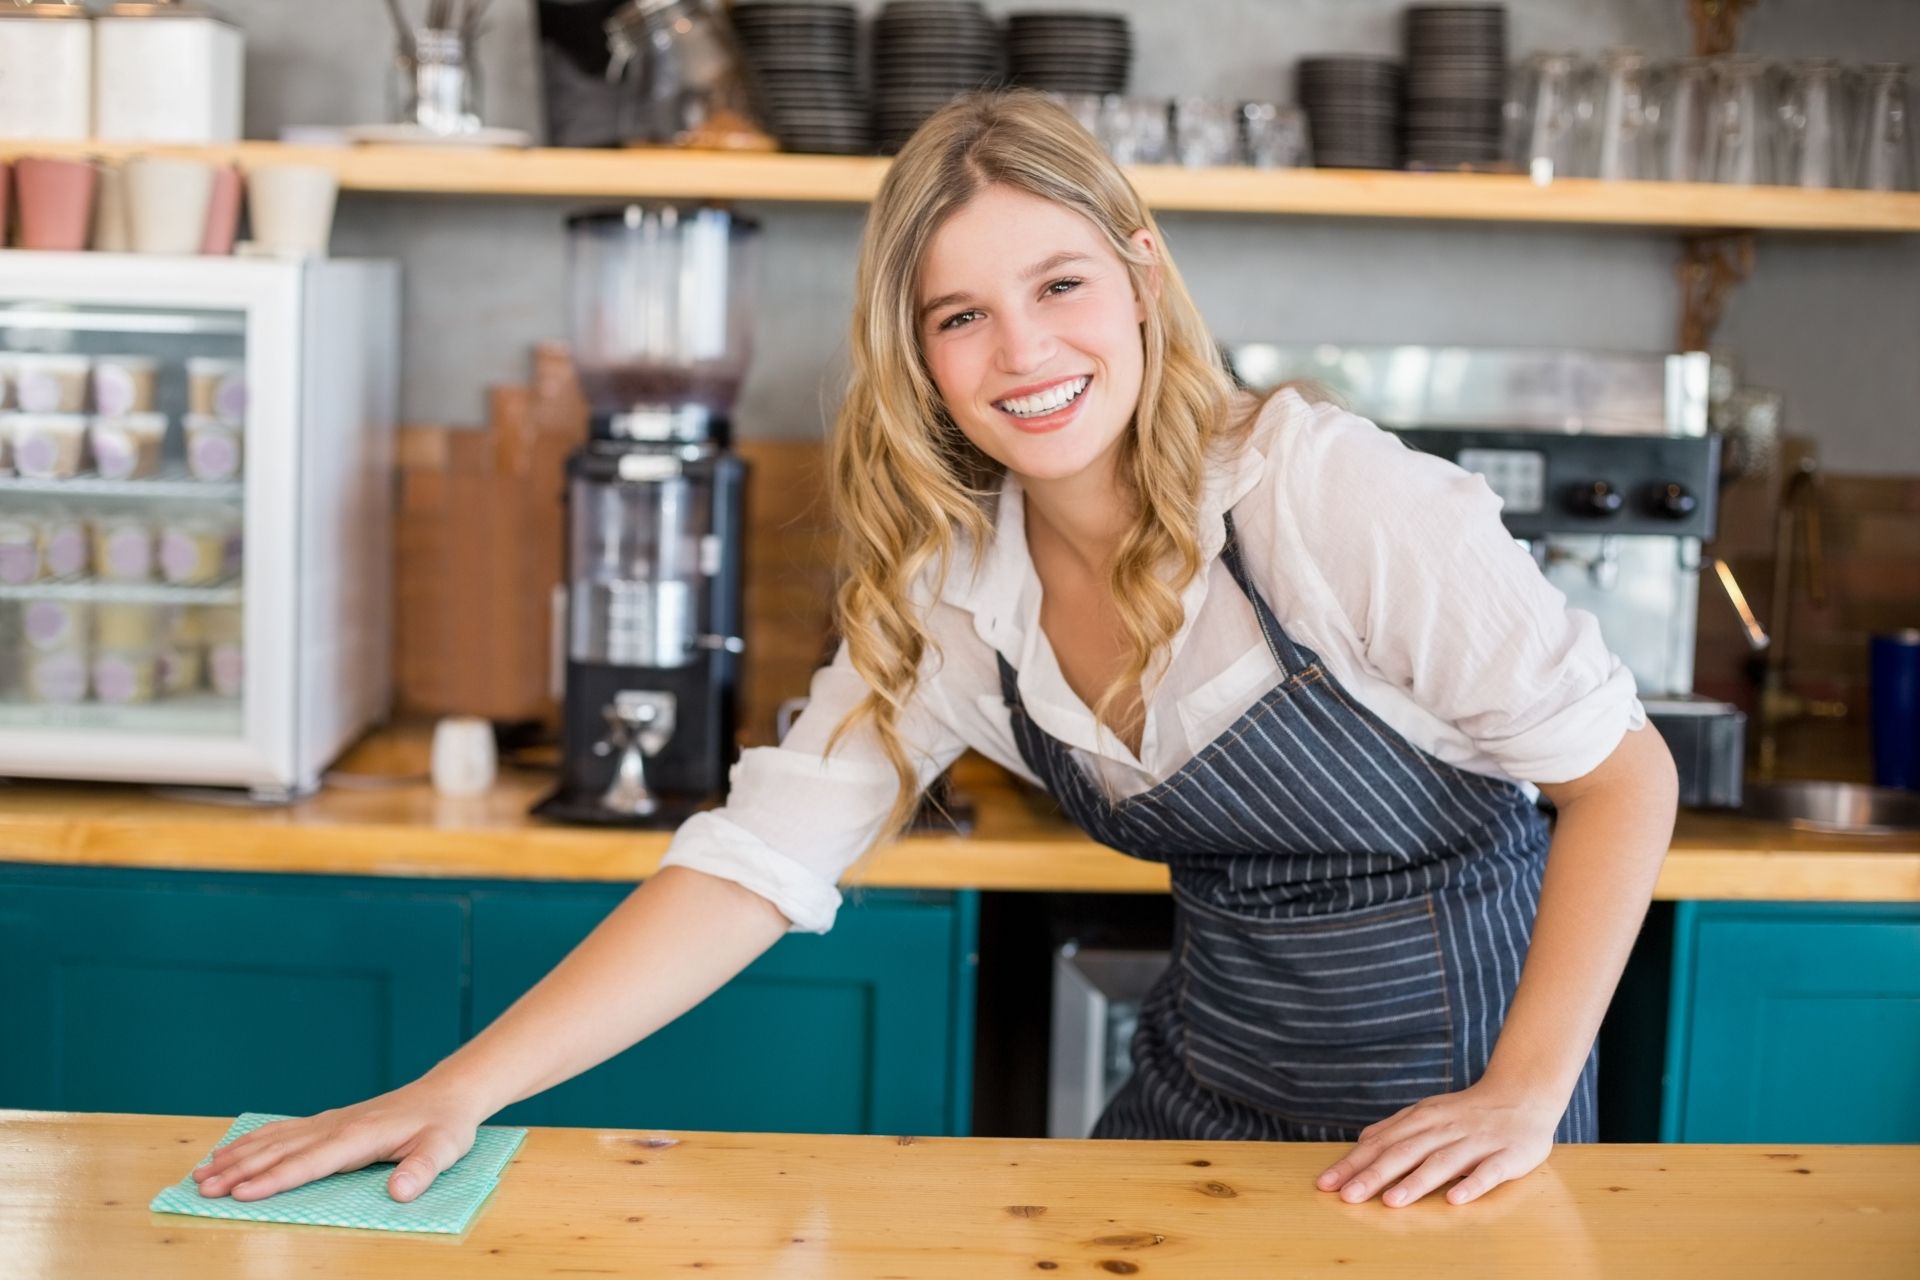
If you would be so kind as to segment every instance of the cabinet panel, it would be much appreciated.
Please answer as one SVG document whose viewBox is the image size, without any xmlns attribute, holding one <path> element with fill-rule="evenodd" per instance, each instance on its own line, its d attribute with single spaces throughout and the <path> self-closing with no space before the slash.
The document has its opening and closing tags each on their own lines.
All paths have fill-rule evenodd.
<svg viewBox="0 0 1920 1280">
<path fill-rule="evenodd" d="M 970 895 L 869 895 L 844 907 L 831 934 L 788 936 L 714 996 L 655 1035 L 589 1072 L 500 1112 L 501 1123 L 785 1132 L 889 1132 L 938 1134 L 966 1132 L 974 905 Z M 541 894 L 507 891 L 475 894 L 474 1028 L 485 1027 L 582 940 L 625 896 L 625 891 L 575 891 Z"/>
<path fill-rule="evenodd" d="M 1802 904 L 1686 903 L 1679 908 L 1664 1139 L 1721 1142 L 1920 1142 L 1920 918 L 1916 907 Z"/>
<path fill-rule="evenodd" d="M 458 1046 L 461 1038 L 467 906 L 458 894 L 354 890 L 337 881 L 91 870 L 0 873 L 0 979 L 5 985 L 9 1048 L 0 1055 L 0 1107 L 230 1116 L 248 1110 L 304 1114 L 356 1101 L 409 1081 Z"/>
</svg>

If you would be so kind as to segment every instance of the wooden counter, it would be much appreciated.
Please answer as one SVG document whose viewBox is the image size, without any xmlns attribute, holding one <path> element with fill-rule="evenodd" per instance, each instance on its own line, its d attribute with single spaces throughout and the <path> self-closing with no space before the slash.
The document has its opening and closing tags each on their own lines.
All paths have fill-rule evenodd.
<svg viewBox="0 0 1920 1280">
<path fill-rule="evenodd" d="M 407 877 L 638 881 L 657 868 L 669 834 L 564 827 L 529 818 L 526 811 L 552 784 L 546 773 L 509 769 L 491 794 L 467 801 L 438 797 L 424 781 L 425 740 L 417 730 L 378 733 L 350 755 L 321 794 L 291 807 L 259 808 L 182 799 L 136 787 L 50 783 L 0 785 L 0 861 L 59 864 Z M 1106 892 L 1164 892 L 1165 868 L 1125 857 L 1094 843 L 1058 816 L 1046 798 L 1013 783 L 1003 769 L 971 756 L 957 768 L 957 782 L 977 802 L 978 822 L 970 837 L 922 836 L 900 841 L 872 857 L 857 882 L 873 887 Z M 1920 901 L 1920 836 L 1829 836 L 1741 818 L 1684 813 L 1655 893 L 1659 898 L 1830 901 Z"/>
<path fill-rule="evenodd" d="M 137 1276 L 147 1280 L 299 1277 L 607 1275 L 966 1277 L 1051 1274 L 1174 1278 L 1318 1275 L 1528 1277 L 1910 1277 L 1920 1272 L 1920 1147 L 1595 1145 L 1558 1148 L 1543 1168 L 1464 1207 L 1433 1195 L 1408 1208 L 1346 1204 L 1311 1181 L 1346 1148 L 1337 1144 L 1086 1142 L 533 1129 L 466 1236 L 435 1236 L 207 1219 L 149 1212 L 150 1198 L 191 1170 L 225 1133 L 229 1119 L 0 1111 L 0 1243 L 6 1275 L 26 1280 Z"/>
</svg>

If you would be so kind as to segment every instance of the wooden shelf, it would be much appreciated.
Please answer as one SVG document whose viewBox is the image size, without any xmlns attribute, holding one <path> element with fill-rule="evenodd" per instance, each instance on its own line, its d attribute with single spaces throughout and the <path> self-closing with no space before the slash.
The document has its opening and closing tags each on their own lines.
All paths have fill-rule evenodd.
<svg viewBox="0 0 1920 1280">
<path fill-rule="evenodd" d="M 1920 232 L 1920 194 L 1730 187 L 1711 184 L 1615 183 L 1570 179 L 1542 186 L 1518 176 L 1326 170 L 1185 169 L 1171 166 L 1142 166 L 1128 172 L 1145 201 L 1157 210 L 1321 217 L 1528 223 L 1706 230 L 1895 233 Z M 859 204 L 871 200 L 890 161 L 881 158 L 640 150 L 431 148 L 391 146 L 315 147 L 263 142 L 204 147 L 103 143 L 41 143 L 0 141 L 0 158 L 32 153 L 121 157 L 136 154 L 170 154 L 236 162 L 244 167 L 276 163 L 314 163 L 333 168 L 345 190 L 382 193 L 516 197 L 616 198 L 663 197 Z"/>
</svg>

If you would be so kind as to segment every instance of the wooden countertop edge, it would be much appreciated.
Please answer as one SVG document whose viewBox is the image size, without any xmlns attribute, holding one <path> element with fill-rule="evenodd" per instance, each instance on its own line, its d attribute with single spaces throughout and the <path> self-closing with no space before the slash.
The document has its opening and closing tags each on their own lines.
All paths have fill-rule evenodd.
<svg viewBox="0 0 1920 1280">
<path fill-rule="evenodd" d="M 288 815 L 185 810 L 178 816 L 80 816 L 0 811 L 0 861 L 27 864 L 410 878 L 636 882 L 657 869 L 669 843 L 666 832 L 619 832 L 541 825 L 501 827 L 446 825 L 444 812 L 436 820 L 304 823 Z M 1920 840 L 1816 836 L 1749 822 L 1736 837 L 1689 833 L 1685 817 L 1656 888 L 1657 899 L 1920 902 Z M 1162 893 L 1168 884 L 1164 867 L 1124 857 L 1067 830 L 1031 829 L 1008 835 L 991 830 L 1013 824 L 982 804 L 986 832 L 964 837 L 913 836 L 876 853 L 848 882 L 870 888 Z"/>
</svg>

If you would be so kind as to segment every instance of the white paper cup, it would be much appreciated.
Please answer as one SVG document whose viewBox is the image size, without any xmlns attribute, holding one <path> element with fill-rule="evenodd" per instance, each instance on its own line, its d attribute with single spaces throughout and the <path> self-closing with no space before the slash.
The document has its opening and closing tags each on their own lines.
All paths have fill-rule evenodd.
<svg viewBox="0 0 1920 1280">
<path fill-rule="evenodd" d="M 41 531 L 37 521 L 19 516 L 0 516 L 0 585 L 21 586 L 38 580 L 45 574 L 41 552 Z"/>
<path fill-rule="evenodd" d="M 244 421 L 247 404 L 246 368 L 244 359 L 217 357 L 191 357 L 186 361 L 190 413 L 237 423 Z"/>
<path fill-rule="evenodd" d="M 254 244 L 269 253 L 324 257 L 327 253 L 337 193 L 337 178 L 329 168 L 306 165 L 271 165 L 251 169 L 247 175 L 248 209 Z"/>
<path fill-rule="evenodd" d="M 239 572 L 241 552 L 240 531 L 237 522 L 213 515 L 180 517 L 167 521 L 161 530 L 159 560 L 163 579 L 174 585 L 200 585 L 219 581 Z"/>
<path fill-rule="evenodd" d="M 94 523 L 94 557 L 95 575 L 102 580 L 120 582 L 144 582 L 153 579 L 156 554 L 154 528 L 146 518 L 137 516 L 109 516 Z"/>
<path fill-rule="evenodd" d="M 83 702 L 88 686 L 88 663 L 85 651 L 58 651 L 34 654 L 28 659 L 25 685 L 29 698 L 37 703 L 67 705 Z"/>
<path fill-rule="evenodd" d="M 103 651 L 94 653 L 91 664 L 91 687 L 95 701 L 110 705 L 134 705 L 152 702 L 160 687 L 159 664 L 155 653 L 143 651 Z"/>
<path fill-rule="evenodd" d="M 78 473 L 84 452 L 87 418 L 79 414 L 32 413 L 14 415 L 10 422 L 15 467 L 21 475 L 34 479 L 65 479 Z"/>
<path fill-rule="evenodd" d="M 22 353 L 12 357 L 14 403 L 20 412 L 34 414 L 77 414 L 85 408 L 90 360 L 82 355 Z"/>
<path fill-rule="evenodd" d="M 36 652 L 67 652 L 86 649 L 88 641 L 92 606 L 88 602 L 41 599 L 26 601 L 23 613 L 23 631 L 30 647 Z"/>
<path fill-rule="evenodd" d="M 121 417 L 129 414 L 151 412 L 154 407 L 155 382 L 159 363 L 154 357 L 142 355 L 101 355 L 93 359 L 94 412 L 104 417 Z"/>
<path fill-rule="evenodd" d="M 57 579 L 80 578 L 91 570 L 91 541 L 87 521 L 78 514 L 56 510 L 46 515 L 40 522 L 40 556 L 43 569 L 47 576 Z"/>
<path fill-rule="evenodd" d="M 157 413 L 135 413 L 119 417 L 95 417 L 90 428 L 90 437 L 96 472 L 103 478 L 114 480 L 141 478 L 155 474 L 159 468 L 167 421 L 165 415 Z"/>
<path fill-rule="evenodd" d="M 135 252 L 151 254 L 197 254 L 204 238 L 214 181 L 214 167 L 199 162 L 157 157 L 139 157 L 126 163 L 127 208 L 131 247 Z"/>
<path fill-rule="evenodd" d="M 125 167 L 121 162 L 104 161 L 99 163 L 93 222 L 91 232 L 91 249 L 101 252 L 127 252 L 131 249 Z"/>
<path fill-rule="evenodd" d="M 184 423 L 189 471 L 195 478 L 205 481 L 231 480 L 239 475 L 243 464 L 243 428 L 216 417 L 189 414 Z"/>
<path fill-rule="evenodd" d="M 468 716 L 444 717 L 436 723 L 431 752 L 431 775 L 435 791 L 444 796 L 465 797 L 483 794 L 493 786 L 497 770 L 497 760 L 492 726 L 485 719 Z"/>
</svg>

